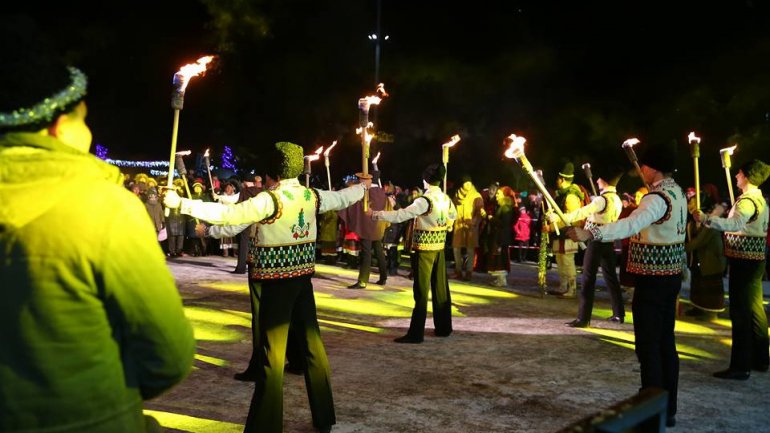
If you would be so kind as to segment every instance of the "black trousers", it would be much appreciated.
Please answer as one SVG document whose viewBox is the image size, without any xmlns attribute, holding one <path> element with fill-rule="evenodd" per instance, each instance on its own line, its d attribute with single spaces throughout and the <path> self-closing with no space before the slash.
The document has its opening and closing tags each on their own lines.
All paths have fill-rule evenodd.
<svg viewBox="0 0 770 433">
<path fill-rule="evenodd" d="M 366 285 L 369 279 L 371 266 L 372 255 L 373 251 L 377 259 L 379 271 L 380 279 L 387 279 L 387 264 L 384 252 L 382 240 L 375 240 L 361 239 L 361 245 L 358 280 L 361 284 Z"/>
<path fill-rule="evenodd" d="M 238 258 L 235 270 L 237 272 L 244 272 L 246 269 L 246 267 L 250 242 L 249 235 L 249 228 L 247 228 L 240 233 L 236 235 L 236 240 L 238 244 Z"/>
<path fill-rule="evenodd" d="M 595 241 L 589 241 L 583 259 L 583 283 L 579 293 L 579 300 L 578 319 L 584 321 L 591 321 L 597 273 L 600 266 L 609 292 L 613 316 L 624 317 L 625 313 L 620 286 L 616 270 L 616 258 L 614 250 L 614 243 L 610 242 L 606 243 Z"/>
<path fill-rule="evenodd" d="M 732 343 L 730 368 L 734 370 L 747 371 L 766 368 L 769 362 L 768 322 L 763 303 L 762 278 L 765 266 L 765 261 L 729 259 L 729 298 L 730 302 L 729 311 L 732 327 Z"/>
<path fill-rule="evenodd" d="M 331 373 L 326 353 L 321 339 L 310 275 L 299 277 L 262 283 L 258 303 L 260 307 L 258 324 L 259 330 L 259 347 L 257 358 L 259 368 L 255 389 L 245 427 L 245 433 L 283 433 L 283 378 L 285 357 L 290 326 L 296 330 L 305 362 L 305 382 L 314 426 L 319 429 L 334 425 L 336 421 L 330 379 Z"/>
<path fill-rule="evenodd" d="M 681 275 L 665 276 L 635 275 L 636 285 L 634 293 L 632 309 L 634 318 L 635 351 L 640 364 L 641 382 L 641 389 L 656 387 L 667 390 L 669 394 L 668 405 L 668 416 L 676 415 L 679 371 L 679 358 L 676 349 L 674 331 L 676 302 L 681 286 Z"/>
<path fill-rule="evenodd" d="M 428 292 L 430 291 L 432 304 L 435 334 L 441 336 L 449 336 L 452 331 L 451 308 L 451 298 L 448 283 L 444 250 L 436 251 L 417 251 L 412 253 L 413 285 L 413 293 L 415 304 L 412 313 L 408 336 L 421 341 L 424 337 L 424 330 L 427 313 Z"/>
</svg>

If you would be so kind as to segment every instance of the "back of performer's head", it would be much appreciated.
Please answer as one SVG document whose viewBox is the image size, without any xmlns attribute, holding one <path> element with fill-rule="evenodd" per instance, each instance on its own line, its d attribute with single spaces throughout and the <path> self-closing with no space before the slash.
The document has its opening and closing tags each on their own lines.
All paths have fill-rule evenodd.
<svg viewBox="0 0 770 433">
<path fill-rule="evenodd" d="M 277 142 L 274 146 L 268 153 L 263 162 L 265 165 L 265 174 L 274 179 L 289 179 L 296 178 L 303 173 L 304 155 L 302 147 L 296 144 L 289 142 Z"/>
<path fill-rule="evenodd" d="M 770 165 L 766 164 L 760 160 L 756 159 L 753 159 L 741 165 L 739 170 L 742 171 L 747 180 L 753 185 L 758 186 L 762 184 L 770 175 Z"/>
<path fill-rule="evenodd" d="M 640 165 L 644 165 L 666 174 L 671 174 L 676 171 L 677 161 L 677 150 L 678 146 L 676 140 L 662 141 L 655 141 L 645 145 L 643 152 L 638 157 Z"/>
<path fill-rule="evenodd" d="M 53 125 L 62 114 L 70 113 L 85 98 L 87 82 L 86 76 L 80 71 L 65 64 L 51 42 L 40 30 L 37 24 L 30 17 L 18 15 L 0 16 L 0 51 L 2 55 L 2 67 L 0 67 L 0 82 L 2 86 L 0 93 L 0 134 L 11 132 L 37 132 Z"/>
<path fill-rule="evenodd" d="M 422 174 L 422 177 L 425 182 L 431 185 L 436 186 L 440 184 L 443 180 L 446 172 L 444 165 L 439 163 L 434 163 L 426 167 Z"/>
</svg>

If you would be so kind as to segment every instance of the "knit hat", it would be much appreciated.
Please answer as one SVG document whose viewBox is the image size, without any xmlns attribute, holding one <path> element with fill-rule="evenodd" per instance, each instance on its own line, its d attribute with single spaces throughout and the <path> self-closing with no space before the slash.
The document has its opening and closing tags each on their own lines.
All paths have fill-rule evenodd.
<svg viewBox="0 0 770 433">
<path fill-rule="evenodd" d="M 205 189 L 203 184 L 200 182 L 197 181 L 193 183 L 191 187 L 192 190 L 195 190 L 196 187 L 200 187 L 202 191 L 204 189 Z"/>
<path fill-rule="evenodd" d="M 67 67 L 62 61 L 57 52 L 41 32 L 33 20 L 25 16 L 11 16 L 0 17 L 0 51 L 3 57 L 0 69 L 0 81 L 2 85 L 0 92 L 0 131 L 36 131 L 51 125 L 59 116 L 72 110 L 86 96 L 87 78 L 83 73 L 74 67 Z"/>
<path fill-rule="evenodd" d="M 302 147 L 296 144 L 289 142 L 277 142 L 266 159 L 267 166 L 266 173 L 272 177 L 280 176 L 281 179 L 287 179 L 296 178 L 303 173 L 304 167 L 304 153 Z"/>
<path fill-rule="evenodd" d="M 770 165 L 766 164 L 758 159 L 754 159 L 741 165 L 740 170 L 751 184 L 758 186 L 762 184 L 770 175 Z"/>
<path fill-rule="evenodd" d="M 430 165 L 424 170 L 422 174 L 422 178 L 429 184 L 433 185 L 437 185 L 443 181 L 446 170 L 443 164 L 435 163 Z"/>
<path fill-rule="evenodd" d="M 558 173 L 560 177 L 561 177 L 568 180 L 572 180 L 574 177 L 574 167 L 573 163 L 569 162 L 566 162 L 562 170 Z"/>
<path fill-rule="evenodd" d="M 676 170 L 677 160 L 677 144 L 675 140 L 664 142 L 655 142 L 647 145 L 641 155 L 638 156 L 640 165 L 645 165 L 663 173 L 672 173 Z"/>
</svg>

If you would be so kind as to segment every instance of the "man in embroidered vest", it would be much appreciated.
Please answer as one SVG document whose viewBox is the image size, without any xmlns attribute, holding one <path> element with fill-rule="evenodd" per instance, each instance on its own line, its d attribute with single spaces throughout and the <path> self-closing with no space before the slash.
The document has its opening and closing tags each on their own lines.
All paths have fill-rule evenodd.
<svg viewBox="0 0 770 433">
<path fill-rule="evenodd" d="M 425 169 L 422 176 L 426 192 L 406 208 L 392 211 L 369 211 L 371 217 L 376 220 L 382 220 L 394 223 L 399 223 L 414 218 L 414 228 L 412 246 L 413 291 L 415 303 L 413 310 L 409 329 L 406 335 L 395 339 L 396 343 L 421 343 L 424 338 L 424 330 L 427 313 L 428 290 L 431 292 L 435 336 L 446 337 L 452 333 L 451 312 L 451 298 L 449 290 L 444 250 L 447 230 L 451 228 L 457 216 L 456 209 L 449 196 L 443 193 L 439 185 L 443 180 L 446 170 L 442 164 L 432 164 Z"/>
<path fill-rule="evenodd" d="M 765 246 L 768 227 L 768 207 L 759 187 L 770 175 L 770 166 L 759 160 L 755 159 L 741 166 L 736 175 L 736 185 L 742 192 L 726 218 L 707 215 L 702 212 L 696 212 L 693 216 L 707 227 L 724 232 L 724 250 L 729 262 L 729 283 L 730 317 L 732 324 L 732 337 L 731 360 L 728 369 L 714 373 L 714 377 L 726 379 L 745 380 L 749 378 L 751 370 L 767 372 L 769 363 L 768 322 L 763 303 L 762 279 L 765 265 Z"/>
<path fill-rule="evenodd" d="M 552 243 L 552 251 L 556 260 L 560 283 L 559 291 L 549 291 L 549 294 L 570 298 L 575 297 L 577 284 L 576 279 L 575 255 L 578 250 L 578 244 L 567 237 L 563 230 L 558 236 L 554 235 Z M 557 189 L 555 195 L 555 200 L 562 211 L 566 213 L 577 211 L 582 206 L 584 195 L 578 186 L 573 183 L 574 175 L 574 166 L 571 162 L 567 162 L 559 173 L 557 179 Z"/>
<path fill-rule="evenodd" d="M 603 277 L 609 291 L 612 310 L 612 316 L 607 320 L 617 323 L 623 323 L 625 315 L 622 296 L 616 270 L 616 257 L 613 240 L 604 242 L 595 240 L 588 243 L 583 261 L 583 282 L 579 295 L 579 307 L 576 319 L 567 323 L 568 326 L 582 328 L 589 326 L 591 318 L 595 292 L 595 286 L 598 268 L 601 266 Z M 622 203 L 616 191 L 616 186 L 622 175 L 621 171 L 609 173 L 604 177 L 598 177 L 596 182 L 599 187 L 599 195 L 593 198 L 589 204 L 576 211 L 565 214 L 569 222 L 575 221 L 586 220 L 585 229 L 612 223 L 617 221 L 622 208 Z M 560 218 L 552 212 L 550 218 Z"/>
<path fill-rule="evenodd" d="M 223 227 L 233 235 L 255 222 L 258 226 L 255 245 L 251 252 L 251 280 L 261 282 L 260 287 L 251 290 L 254 312 L 253 326 L 258 326 L 257 374 L 255 390 L 245 428 L 246 433 L 281 433 L 283 429 L 283 376 L 289 326 L 296 330 L 305 360 L 304 370 L 314 426 L 321 432 L 328 432 L 336 422 L 330 380 L 330 371 L 318 324 L 311 279 L 314 270 L 317 213 L 345 208 L 362 199 L 369 180 L 337 192 L 305 188 L 296 178 L 303 172 L 303 149 L 294 143 L 279 142 L 267 158 L 266 190 L 244 202 L 229 206 L 183 199 L 170 192 L 163 201 L 167 207 L 181 207 L 181 212 Z"/>
<path fill-rule="evenodd" d="M 687 205 L 685 196 L 681 188 L 670 176 L 675 169 L 676 143 L 670 143 L 649 146 L 639 159 L 644 183 L 651 186 L 649 193 L 643 197 L 638 207 L 627 217 L 616 222 L 600 226 L 592 225 L 586 229 L 572 228 L 566 231 L 572 240 L 605 242 L 631 237 L 627 267 L 628 271 L 635 274 L 636 286 L 634 293 L 632 308 L 634 318 L 635 350 L 640 364 L 641 384 L 642 389 L 654 387 L 668 390 L 667 427 L 675 425 L 679 368 L 679 359 L 676 351 L 674 331 L 676 302 L 681 286 L 681 275 L 684 264 L 684 247 Z"/>
</svg>

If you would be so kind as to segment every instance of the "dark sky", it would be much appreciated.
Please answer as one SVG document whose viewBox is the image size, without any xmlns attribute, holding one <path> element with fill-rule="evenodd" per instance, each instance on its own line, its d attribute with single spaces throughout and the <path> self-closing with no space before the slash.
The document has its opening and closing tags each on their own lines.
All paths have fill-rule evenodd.
<svg viewBox="0 0 770 433">
<path fill-rule="evenodd" d="M 563 1 L 479 1 L 471 2 L 382 0 L 382 33 L 391 36 L 382 46 L 380 75 L 391 94 L 377 112 L 378 128 L 394 136 L 394 143 L 383 143 L 383 170 L 408 183 L 417 178 L 422 165 L 440 158 L 440 144 L 457 131 L 464 139 L 454 151 L 450 171 L 476 173 L 478 161 L 490 161 L 489 169 L 479 173 L 482 183 L 496 178 L 515 183 L 521 175 L 500 159 L 502 139 L 513 131 L 528 136 L 532 161 L 553 172 L 567 158 L 579 165 L 583 158 L 600 162 L 622 158 L 618 144 L 631 135 L 643 140 L 680 139 L 692 128 L 702 128 L 709 156 L 736 134 L 763 138 L 770 97 L 755 89 L 768 74 L 769 10 L 764 2 L 742 1 L 681 2 Z M 208 52 L 220 55 L 218 66 L 205 77 L 191 81 L 181 116 L 179 148 L 197 151 L 231 145 L 247 166 L 258 166 L 259 152 L 274 141 L 287 140 L 303 145 L 308 152 L 335 139 L 342 140 L 333 163 L 341 172 L 354 170 L 358 160 L 355 128 L 357 99 L 374 90 L 374 45 L 365 36 L 375 31 L 377 0 L 176 1 L 156 2 L 106 2 L 101 6 L 75 1 L 52 7 L 34 1 L 22 6 L 45 25 L 70 58 L 90 76 L 89 119 L 96 141 L 110 148 L 110 157 L 167 159 L 171 133 L 170 81 L 177 68 Z M 683 147 L 683 174 L 687 175 L 687 154 Z M 713 156 L 703 163 L 719 164 Z"/>
</svg>

